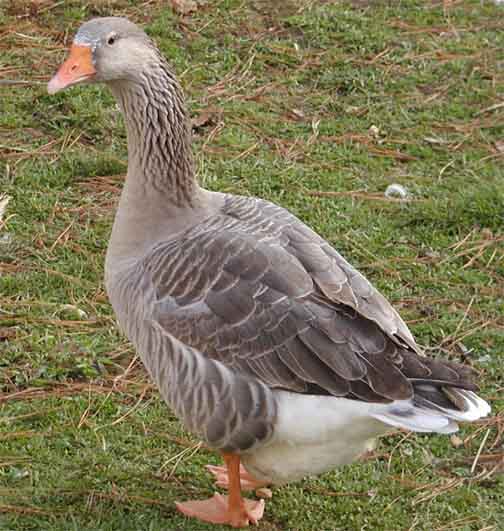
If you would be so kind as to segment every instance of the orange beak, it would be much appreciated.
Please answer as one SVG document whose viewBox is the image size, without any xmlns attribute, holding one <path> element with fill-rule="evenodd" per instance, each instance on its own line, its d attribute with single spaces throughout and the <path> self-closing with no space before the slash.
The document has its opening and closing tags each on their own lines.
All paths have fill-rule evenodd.
<svg viewBox="0 0 504 531">
<path fill-rule="evenodd" d="M 49 94 L 53 94 L 65 88 L 87 80 L 97 73 L 93 64 L 92 55 L 92 50 L 90 46 L 80 45 L 73 44 L 70 49 L 70 53 L 68 58 L 60 67 L 57 72 L 49 82 L 47 88 Z"/>
</svg>

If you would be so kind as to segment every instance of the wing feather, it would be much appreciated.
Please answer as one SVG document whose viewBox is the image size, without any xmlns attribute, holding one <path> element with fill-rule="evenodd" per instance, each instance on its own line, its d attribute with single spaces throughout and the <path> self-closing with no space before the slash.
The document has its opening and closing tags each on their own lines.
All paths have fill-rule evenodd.
<svg viewBox="0 0 504 531">
<path fill-rule="evenodd" d="M 467 382 L 464 372 L 418 356 L 419 349 L 407 327 L 385 298 L 326 242 L 284 209 L 261 200 L 230 196 L 221 215 L 213 216 L 175 240 L 158 245 L 144 261 L 157 297 L 150 316 L 162 328 L 177 338 L 236 371 L 254 376 L 272 388 L 280 388 L 298 392 L 318 392 L 376 402 L 406 399 L 413 395 L 412 378 Z M 220 433 L 211 433 L 212 439 L 219 439 Z"/>
</svg>

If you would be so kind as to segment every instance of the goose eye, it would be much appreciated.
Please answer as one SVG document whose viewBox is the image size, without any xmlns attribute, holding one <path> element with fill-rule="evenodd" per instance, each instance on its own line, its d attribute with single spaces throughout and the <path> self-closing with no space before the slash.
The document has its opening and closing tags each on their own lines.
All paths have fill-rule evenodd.
<svg viewBox="0 0 504 531">
<path fill-rule="evenodd" d="M 107 42 L 108 45 L 113 45 L 116 40 L 116 36 L 114 35 L 112 35 L 108 37 Z"/>
</svg>

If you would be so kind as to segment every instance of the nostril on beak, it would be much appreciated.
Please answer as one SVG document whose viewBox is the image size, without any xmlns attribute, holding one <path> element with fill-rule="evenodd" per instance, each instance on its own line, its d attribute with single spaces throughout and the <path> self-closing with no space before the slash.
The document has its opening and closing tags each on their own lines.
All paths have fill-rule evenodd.
<svg viewBox="0 0 504 531">
<path fill-rule="evenodd" d="M 71 70 L 72 72 L 76 70 L 78 66 L 76 63 L 72 65 Z"/>
</svg>

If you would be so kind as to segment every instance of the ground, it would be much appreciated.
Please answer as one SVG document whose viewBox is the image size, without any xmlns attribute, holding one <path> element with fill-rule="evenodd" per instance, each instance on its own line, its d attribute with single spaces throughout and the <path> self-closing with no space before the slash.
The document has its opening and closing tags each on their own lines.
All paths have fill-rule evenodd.
<svg viewBox="0 0 504 531">
<path fill-rule="evenodd" d="M 429 354 L 466 362 L 477 370 L 482 395 L 492 404 L 494 417 L 464 428 L 454 437 L 395 434 L 383 439 L 371 457 L 333 473 L 274 490 L 259 530 L 438 530 L 498 530 L 504 527 L 503 437 L 504 267 L 504 112 L 503 91 L 504 6 L 489 1 L 352 1 L 294 0 L 275 3 L 267 0 L 183 1 L 30 1 L 3 2 L 0 13 L 0 192 L 11 196 L 0 232 L 0 529 L 57 531 L 202 530 L 212 527 L 191 521 L 176 512 L 173 500 L 210 496 L 215 488 L 203 465 L 220 461 L 182 428 L 151 385 L 128 342 L 118 332 L 103 286 L 103 261 L 114 210 L 127 164 L 124 124 L 110 94 L 104 87 L 81 87 L 50 97 L 44 85 L 59 65 L 79 23 L 96 16 L 124 14 L 145 27 L 181 78 L 192 116 L 199 181 L 211 189 L 265 197 L 287 207 L 318 231 L 376 284 L 395 305 Z M 396 182 L 408 190 L 406 200 L 385 195 L 386 187 Z"/>
</svg>

